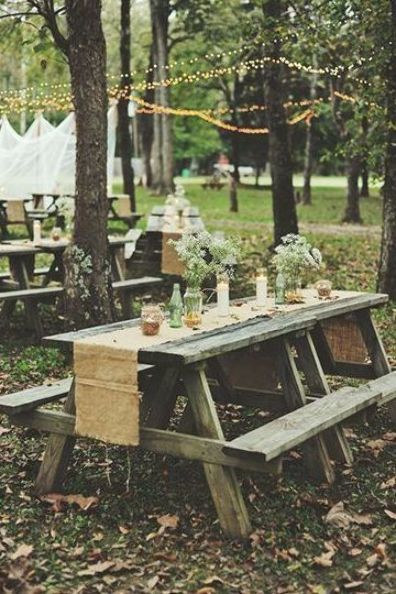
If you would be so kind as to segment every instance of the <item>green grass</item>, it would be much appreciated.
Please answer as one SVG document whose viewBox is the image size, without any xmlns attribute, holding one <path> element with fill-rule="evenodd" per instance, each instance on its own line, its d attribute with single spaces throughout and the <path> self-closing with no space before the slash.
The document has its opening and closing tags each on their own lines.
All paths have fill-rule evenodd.
<svg viewBox="0 0 396 594">
<path fill-rule="evenodd" d="M 202 216 L 210 229 L 227 227 L 234 228 L 240 226 L 249 225 L 250 231 L 253 227 L 259 229 L 263 223 L 272 224 L 272 202 L 270 189 L 257 189 L 253 186 L 245 185 L 238 190 L 239 208 L 239 213 L 229 213 L 229 199 L 227 187 L 219 190 L 202 189 L 201 184 L 190 181 L 187 185 L 184 181 L 188 197 L 193 205 L 199 207 Z M 304 223 L 337 224 L 341 221 L 345 205 L 345 190 L 341 188 L 325 187 L 313 187 L 312 206 L 297 205 L 299 220 Z M 372 189 L 370 198 L 361 200 L 361 209 L 363 221 L 367 225 L 377 225 L 381 224 L 382 208 L 382 202 L 378 189 Z M 148 214 L 153 206 L 162 203 L 163 199 L 152 195 L 146 190 L 142 188 L 137 188 L 137 211 Z M 121 186 L 115 186 L 116 191 L 120 191 Z"/>
<path fill-rule="evenodd" d="M 250 544 L 227 543 L 220 531 L 200 465 L 157 455 L 79 440 L 66 483 L 66 492 L 99 497 L 98 505 L 84 512 L 71 504 L 58 513 L 32 495 L 32 488 L 46 440 L 32 431 L 9 428 L 5 419 L 0 428 L 0 592 L 26 594 L 162 593 L 239 594 L 330 594 L 356 592 L 363 594 L 393 594 L 395 581 L 394 551 L 396 543 L 394 522 L 385 511 L 396 512 L 392 479 L 395 475 L 394 427 L 383 410 L 369 426 L 354 426 L 350 439 L 355 457 L 354 468 L 337 468 L 338 481 L 332 486 L 310 484 L 298 457 L 288 458 L 285 475 L 278 484 L 262 475 L 244 474 L 242 486 L 255 530 Z M 375 290 L 379 242 L 378 234 L 323 233 L 323 225 L 338 223 L 343 206 L 343 192 L 337 188 L 315 189 L 313 206 L 298 209 L 302 220 L 321 224 L 308 227 L 309 238 L 323 251 L 327 275 L 338 288 Z M 248 188 L 240 191 L 241 212 L 237 216 L 228 212 L 227 192 L 203 192 L 199 186 L 187 186 L 192 202 L 198 205 L 209 227 L 240 232 L 244 239 L 244 260 L 232 288 L 235 296 L 254 291 L 253 274 L 259 262 L 270 262 L 267 247 L 271 240 L 269 193 Z M 22 315 L 0 339 L 0 394 L 64 376 L 70 371 L 66 360 L 60 351 L 29 345 Z M 396 366 L 395 303 L 374 313 L 392 364 Z M 367 515 L 369 524 L 353 524 L 344 530 L 325 524 L 324 515 L 338 501 L 343 501 L 347 510 Z M 362 203 L 366 223 L 377 224 L 380 220 L 380 199 L 373 197 Z M 220 411 L 226 432 L 233 433 L 239 411 L 228 406 Z M 138 210 L 147 211 L 161 200 L 138 189 Z M 179 518 L 178 528 L 161 531 L 157 519 L 168 513 Z M 261 421 L 260 412 L 249 409 L 241 420 L 244 430 Z M 12 553 L 23 543 L 34 547 L 27 559 L 11 560 Z M 330 567 L 319 566 L 314 560 L 333 547 L 336 551 Z M 47 331 L 59 330 L 50 307 L 45 310 Z"/>
</svg>

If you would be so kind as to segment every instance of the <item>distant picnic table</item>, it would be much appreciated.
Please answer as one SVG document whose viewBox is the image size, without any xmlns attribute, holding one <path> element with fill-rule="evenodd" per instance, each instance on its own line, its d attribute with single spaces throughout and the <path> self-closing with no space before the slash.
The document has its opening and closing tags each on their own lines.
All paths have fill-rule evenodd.
<svg viewBox="0 0 396 594">
<path fill-rule="evenodd" d="M 355 415 L 385 404 L 390 405 L 395 420 L 396 372 L 392 373 L 380 338 L 371 318 L 370 310 L 387 302 L 387 295 L 340 292 L 335 293 L 335 300 L 321 302 L 308 292 L 304 293 L 307 303 L 303 306 L 270 307 L 271 317 L 260 315 L 208 331 L 192 332 L 187 338 L 164 341 L 146 346 L 142 335 L 137 355 L 139 366 L 139 389 L 143 394 L 140 410 L 140 426 L 139 445 L 151 451 L 196 460 L 202 463 L 221 526 L 227 536 L 247 539 L 252 530 L 247 509 L 234 469 L 277 474 L 282 471 L 282 455 L 301 444 L 304 461 L 312 476 L 321 481 L 333 482 L 334 476 L 332 461 L 351 464 L 353 457 L 342 423 Z M 76 439 L 75 392 L 73 379 L 53 386 L 32 389 L 0 398 L 0 411 L 9 415 L 11 423 L 49 432 L 50 436 L 36 484 L 38 494 L 59 490 Z M 237 434 L 226 440 L 216 409 L 216 402 L 281 411 L 278 419 L 261 425 L 246 433 Z M 47 343 L 71 348 L 82 340 L 109 336 L 111 345 L 123 331 L 136 335 L 137 319 L 50 337 Z M 370 380 L 360 388 L 347 387 L 331 393 L 326 374 Z M 177 396 L 187 394 L 187 404 L 175 430 L 169 426 L 176 409 Z M 37 407 L 66 396 L 64 411 L 47 410 Z M 248 300 L 242 307 L 250 307 Z"/>
</svg>

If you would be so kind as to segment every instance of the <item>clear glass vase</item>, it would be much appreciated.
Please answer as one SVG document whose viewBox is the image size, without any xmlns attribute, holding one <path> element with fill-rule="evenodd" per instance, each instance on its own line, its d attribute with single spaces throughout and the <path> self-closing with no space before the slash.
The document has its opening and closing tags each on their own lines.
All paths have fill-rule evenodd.
<svg viewBox="0 0 396 594">
<path fill-rule="evenodd" d="M 291 304 L 296 303 L 303 303 L 303 298 L 301 286 L 301 280 L 299 275 L 287 275 L 285 281 L 285 294 L 286 302 Z"/>
<path fill-rule="evenodd" d="M 184 295 L 184 315 L 183 320 L 186 327 L 192 328 L 200 326 L 202 322 L 202 310 L 203 302 L 202 293 L 200 288 L 187 287 L 186 291 Z"/>
</svg>

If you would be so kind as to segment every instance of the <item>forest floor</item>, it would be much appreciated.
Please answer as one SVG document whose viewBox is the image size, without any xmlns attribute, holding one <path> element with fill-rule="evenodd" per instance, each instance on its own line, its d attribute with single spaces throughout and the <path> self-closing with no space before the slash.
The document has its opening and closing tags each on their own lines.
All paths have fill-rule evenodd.
<svg viewBox="0 0 396 594">
<path fill-rule="evenodd" d="M 240 477 L 254 527 L 249 543 L 228 542 L 221 533 L 200 465 L 195 463 L 79 439 L 65 486 L 67 494 L 78 495 L 73 501 L 40 501 L 31 492 L 45 444 L 45 437 L 28 430 L 11 428 L 3 417 L 0 427 L 0 594 L 157 594 L 334 594 L 338 593 L 393 594 L 396 589 L 395 550 L 396 546 L 395 455 L 396 431 L 384 409 L 367 425 L 350 426 L 348 432 L 355 459 L 353 468 L 337 467 L 338 481 L 333 485 L 314 485 L 306 478 L 299 450 L 288 455 L 284 477 L 276 483 L 261 475 L 244 474 Z M 332 280 L 336 288 L 375 291 L 379 246 L 378 227 L 381 215 L 381 202 L 377 195 L 362 201 L 363 219 L 371 228 L 363 233 L 332 232 L 342 215 L 343 191 L 325 188 L 314 191 L 314 206 L 298 208 L 301 221 L 309 226 L 309 239 L 323 251 L 326 268 L 322 274 Z M 228 214 L 227 191 L 205 193 L 191 186 L 191 201 L 199 206 L 210 227 L 236 232 L 238 224 L 243 240 L 244 258 L 233 288 L 235 297 L 254 293 L 254 271 L 259 262 L 270 260 L 267 247 L 271 240 L 270 216 L 268 191 L 240 190 L 240 215 Z M 21 314 L 16 316 L 9 330 L 0 338 L 0 395 L 66 376 L 71 369 L 60 351 L 32 345 Z M 374 314 L 392 365 L 396 366 L 396 304 L 391 304 Z M 238 422 L 248 429 L 263 413 L 254 409 L 241 411 L 229 405 L 219 412 L 228 431 Z M 139 190 L 139 209 L 147 213 L 152 205 L 160 201 Z M 343 528 L 326 516 L 335 505 L 345 510 Z M 45 319 L 47 334 L 61 329 L 50 306 Z M 340 378 L 330 378 L 333 386 L 342 385 Z"/>
</svg>

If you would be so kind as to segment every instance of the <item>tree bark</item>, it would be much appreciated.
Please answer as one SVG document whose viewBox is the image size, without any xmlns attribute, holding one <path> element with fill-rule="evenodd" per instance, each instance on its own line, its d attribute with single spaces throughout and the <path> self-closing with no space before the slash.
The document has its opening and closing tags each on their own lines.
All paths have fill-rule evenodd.
<svg viewBox="0 0 396 594">
<path fill-rule="evenodd" d="M 392 34 L 390 56 L 388 68 L 387 93 L 387 114 L 388 136 L 385 159 L 384 207 L 383 212 L 383 224 L 381 248 L 381 255 L 378 282 L 379 290 L 388 294 L 392 299 L 396 299 L 396 0 L 390 0 L 391 14 L 391 28 Z"/>
<path fill-rule="evenodd" d="M 65 253 L 66 273 L 65 285 L 66 293 L 66 315 L 71 324 L 76 327 L 102 324 L 112 321 L 114 312 L 112 297 L 110 265 L 107 236 L 107 219 L 108 211 L 107 188 L 107 117 L 106 46 L 101 23 L 101 2 L 96 0 L 88 0 L 80 2 L 65 0 L 68 31 L 67 53 L 69 61 L 73 99 L 75 110 L 77 146 L 76 157 L 76 178 L 75 219 L 73 241 Z"/>
<path fill-rule="evenodd" d="M 360 212 L 359 189 L 359 178 L 361 166 L 361 158 L 355 155 L 346 157 L 345 166 L 348 186 L 347 197 L 347 203 L 342 221 L 346 223 L 354 223 L 361 224 L 362 222 Z"/>
<path fill-rule="evenodd" d="M 121 0 L 121 22 L 120 45 L 121 81 L 120 87 L 123 91 L 123 95 L 118 102 L 118 130 L 123 180 L 123 189 L 124 193 L 129 195 L 132 212 L 136 211 L 136 197 L 134 179 L 134 172 L 132 164 L 133 151 L 129 123 L 128 107 L 131 90 L 130 64 L 131 44 L 130 14 L 131 4 L 131 0 Z"/>
<path fill-rule="evenodd" d="M 237 182 L 234 176 L 234 174 L 230 174 L 229 178 L 230 202 L 230 212 L 238 212 L 239 210 L 238 206 L 237 187 Z"/>
<path fill-rule="evenodd" d="M 153 137 L 154 133 L 153 128 L 153 115 L 147 114 L 141 114 L 139 117 L 139 126 L 141 141 L 143 160 L 143 164 L 145 175 L 145 185 L 149 188 L 153 188 L 153 174 L 151 162 L 153 146 Z M 153 81 L 153 50 L 152 48 L 150 54 L 149 67 L 147 72 L 146 81 L 147 87 L 145 92 L 144 99 L 147 103 L 154 104 L 154 91 L 152 87 Z"/>
<path fill-rule="evenodd" d="M 304 178 L 302 197 L 302 205 L 312 205 L 311 184 L 311 178 L 313 169 L 314 149 L 314 118 L 312 117 L 307 121 L 306 128 L 306 142 L 305 147 L 304 170 L 303 178 Z M 310 82 L 310 99 L 314 102 L 317 97 L 317 74 L 316 72 L 311 75 Z M 317 63 L 316 57 L 314 54 L 313 64 L 316 69 Z"/>
<path fill-rule="evenodd" d="M 284 96 L 282 78 L 281 65 L 277 63 L 270 63 L 265 67 L 264 76 L 264 87 L 265 101 L 267 108 L 267 117 L 269 132 L 269 158 L 272 181 L 272 193 L 274 224 L 274 241 L 275 245 L 279 244 L 283 235 L 290 233 L 298 233 L 297 215 L 294 198 L 292 164 L 288 133 L 288 127 L 284 105 Z M 276 0 L 267 0 L 263 5 L 264 18 L 271 23 L 280 21 L 284 10 L 283 2 Z M 280 43 L 274 40 L 268 53 L 273 58 L 277 60 L 280 56 Z"/>
<path fill-rule="evenodd" d="M 365 158 L 362 162 L 361 167 L 361 180 L 360 197 L 363 198 L 368 198 L 370 194 L 369 193 L 369 173 L 366 159 Z"/>
<path fill-rule="evenodd" d="M 154 80 L 157 84 L 154 92 L 155 102 L 163 107 L 169 107 L 169 87 L 159 84 L 161 80 L 167 78 L 168 54 L 168 32 L 170 8 L 169 0 L 150 0 L 153 43 L 153 55 L 155 67 L 154 72 Z M 153 168 L 153 184 L 156 191 L 162 195 L 173 191 L 174 187 L 173 177 L 174 175 L 173 142 L 171 119 L 170 115 L 165 113 L 154 114 Z"/>
</svg>

